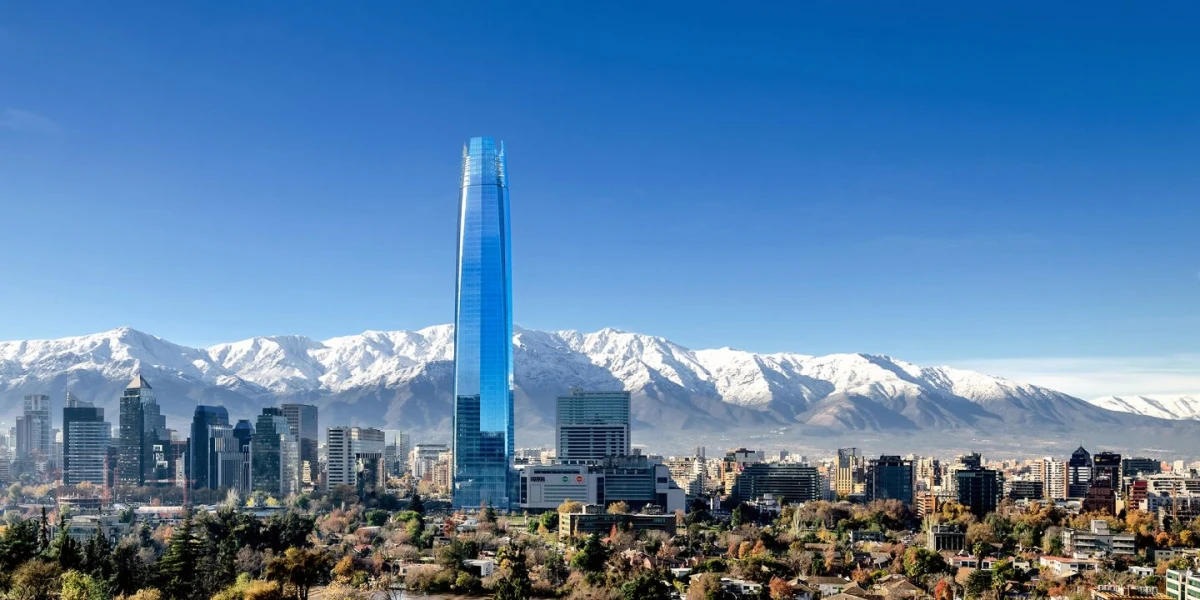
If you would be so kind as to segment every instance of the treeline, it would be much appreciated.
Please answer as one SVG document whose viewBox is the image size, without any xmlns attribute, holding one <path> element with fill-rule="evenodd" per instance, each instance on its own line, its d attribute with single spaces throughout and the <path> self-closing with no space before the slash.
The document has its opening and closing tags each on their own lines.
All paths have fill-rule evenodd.
<svg viewBox="0 0 1200 600">
<path fill-rule="evenodd" d="M 41 518 L 16 519 L 6 524 L 0 537 L 0 598 L 7 600 L 66 600 L 153 599 L 207 600 L 216 596 L 224 600 L 306 598 L 310 588 L 328 578 L 331 561 L 324 553 L 311 548 L 314 518 L 290 512 L 264 519 L 225 508 L 217 512 L 188 515 L 179 524 L 152 530 L 143 523 L 113 546 L 98 525 L 96 533 L 81 544 L 67 534 L 67 523 L 61 521 L 53 528 L 43 512 Z M 254 580 L 261 580 L 261 585 L 249 585 Z"/>
</svg>

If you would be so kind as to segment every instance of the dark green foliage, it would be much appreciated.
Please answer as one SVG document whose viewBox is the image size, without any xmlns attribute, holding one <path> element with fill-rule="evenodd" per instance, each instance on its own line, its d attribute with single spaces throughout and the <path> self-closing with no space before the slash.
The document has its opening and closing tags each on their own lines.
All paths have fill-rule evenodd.
<svg viewBox="0 0 1200 600">
<path fill-rule="evenodd" d="M 114 573 L 109 579 L 109 590 L 115 595 L 121 594 L 132 595 L 148 583 L 148 568 L 139 556 L 139 547 L 135 542 L 123 541 L 113 551 L 112 557 Z"/>
<path fill-rule="evenodd" d="M 527 600 L 532 595 L 532 585 L 523 549 L 518 546 L 508 546 L 501 549 L 497 556 L 501 573 L 501 577 L 495 588 L 494 600 Z"/>
<path fill-rule="evenodd" d="M 68 524 L 64 516 L 60 516 L 57 535 L 52 543 L 48 553 L 49 557 L 56 561 L 61 571 L 66 571 L 80 568 L 83 563 L 83 553 L 79 543 L 69 536 Z"/>
<path fill-rule="evenodd" d="M 670 600 L 672 588 L 666 583 L 666 577 L 660 573 L 643 573 L 620 586 L 620 590 L 623 600 Z"/>
<path fill-rule="evenodd" d="M 592 533 L 586 540 L 583 546 L 574 556 L 571 561 L 572 566 L 582 571 L 589 573 L 598 573 L 602 572 L 609 553 L 608 549 L 601 542 L 598 534 Z"/>
<path fill-rule="evenodd" d="M 992 582 L 991 572 L 980 569 L 972 572 L 968 577 L 966 587 L 967 598 L 979 598 L 991 588 Z"/>
<path fill-rule="evenodd" d="M 414 492 L 409 504 L 408 510 L 410 510 L 420 515 L 424 515 L 425 511 L 424 503 L 419 493 Z"/>
<path fill-rule="evenodd" d="M 39 523 L 31 519 L 17 522 L 8 526 L 0 540 L 0 571 L 11 573 L 25 561 L 39 553 Z"/>
<path fill-rule="evenodd" d="M 382 526 L 387 523 L 391 515 L 387 510 L 369 509 L 364 515 L 367 524 L 371 526 Z"/>
<path fill-rule="evenodd" d="M 197 536 L 191 515 L 188 515 L 180 526 L 176 528 L 167 549 L 157 563 L 155 576 L 156 586 L 169 598 L 178 599 L 203 598 L 203 592 L 198 584 L 198 568 L 203 554 L 200 540 Z"/>
</svg>

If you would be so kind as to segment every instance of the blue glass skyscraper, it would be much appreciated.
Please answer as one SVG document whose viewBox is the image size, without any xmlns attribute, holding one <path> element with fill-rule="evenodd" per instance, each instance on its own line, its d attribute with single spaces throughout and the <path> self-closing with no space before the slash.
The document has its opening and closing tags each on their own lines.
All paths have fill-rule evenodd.
<svg viewBox="0 0 1200 600">
<path fill-rule="evenodd" d="M 491 138 L 471 138 L 463 150 L 458 237 L 454 375 L 453 505 L 457 508 L 476 508 L 484 504 L 499 508 L 509 508 L 512 497 L 514 443 L 512 315 L 509 200 L 504 149 Z"/>
</svg>

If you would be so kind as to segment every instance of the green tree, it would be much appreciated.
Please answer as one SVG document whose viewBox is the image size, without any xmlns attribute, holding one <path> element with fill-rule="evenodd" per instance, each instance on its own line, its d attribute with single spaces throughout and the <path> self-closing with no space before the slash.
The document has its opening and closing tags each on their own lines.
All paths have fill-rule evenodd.
<svg viewBox="0 0 1200 600">
<path fill-rule="evenodd" d="M 17 568 L 13 575 L 7 597 L 10 600 L 51 600 L 57 597 L 61 590 L 59 570 L 55 563 L 39 559 L 35 559 L 27 562 Z"/>
<path fill-rule="evenodd" d="M 38 543 L 39 527 L 36 521 L 29 519 L 18 521 L 8 526 L 0 538 L 0 572 L 12 573 L 23 563 L 39 553 Z"/>
<path fill-rule="evenodd" d="M 408 509 L 424 517 L 425 509 L 424 503 L 419 493 L 414 491 L 413 495 L 409 503 Z"/>
<path fill-rule="evenodd" d="M 58 527 L 58 533 L 50 547 L 49 556 L 57 562 L 61 570 L 65 572 L 80 568 L 83 564 L 83 552 L 78 542 L 69 535 L 69 527 L 65 517 L 60 517 Z"/>
<path fill-rule="evenodd" d="M 992 582 L 991 572 L 978 569 L 970 573 L 967 580 L 966 587 L 967 598 L 979 598 L 991 588 Z"/>
<path fill-rule="evenodd" d="M 156 565 L 156 579 L 158 586 L 169 598 L 176 599 L 198 598 L 202 596 L 202 591 L 198 585 L 198 568 L 202 556 L 201 543 L 196 534 L 192 516 L 188 514 L 182 523 L 175 530 L 166 550 Z"/>
<path fill-rule="evenodd" d="M 114 572 L 109 579 L 109 587 L 111 592 L 115 594 L 130 595 L 135 593 L 146 585 L 148 578 L 148 571 L 146 565 L 139 554 L 140 548 L 138 544 L 131 540 L 126 540 L 117 545 L 112 554 Z"/>
<path fill-rule="evenodd" d="M 310 549 L 293 547 L 287 549 L 283 555 L 275 558 L 266 567 L 265 574 L 267 579 L 278 583 L 282 586 L 285 594 L 297 600 L 307 600 L 312 587 L 325 581 L 332 565 L 330 557 L 322 551 Z"/>
<path fill-rule="evenodd" d="M 661 574 L 645 572 L 638 575 L 633 579 L 624 583 L 620 587 L 620 592 L 623 600 L 671 600 L 671 589 Z"/>
<path fill-rule="evenodd" d="M 495 589 L 494 600 L 527 600 L 532 595 L 532 584 L 526 562 L 526 557 L 522 547 L 510 545 L 501 549 L 497 556 L 501 575 Z"/>
<path fill-rule="evenodd" d="M 571 563 L 573 567 L 588 573 L 599 573 L 603 570 L 609 554 L 608 550 L 601 541 L 597 533 L 592 533 L 585 541 L 582 548 L 572 557 Z"/>
<path fill-rule="evenodd" d="M 115 565 L 113 557 L 111 544 L 105 535 L 101 525 L 97 523 L 96 533 L 90 537 L 83 547 L 82 567 L 84 571 L 102 581 L 107 581 L 115 572 Z"/>
<path fill-rule="evenodd" d="M 941 555 L 926 548 L 920 547 L 911 547 L 905 552 L 903 563 L 906 575 L 912 580 L 923 581 L 930 576 L 949 572 L 949 567 Z"/>
<path fill-rule="evenodd" d="M 390 513 L 388 511 L 377 509 L 370 509 L 363 515 L 368 525 L 373 526 L 382 526 L 386 524 L 390 517 Z"/>
<path fill-rule="evenodd" d="M 704 573 L 693 579 L 688 587 L 686 600 L 721 600 L 723 592 L 720 575 L 713 573 Z"/>
<path fill-rule="evenodd" d="M 60 600 L 108 600 L 104 584 L 100 581 L 87 574 L 74 570 L 63 573 Z"/>
</svg>

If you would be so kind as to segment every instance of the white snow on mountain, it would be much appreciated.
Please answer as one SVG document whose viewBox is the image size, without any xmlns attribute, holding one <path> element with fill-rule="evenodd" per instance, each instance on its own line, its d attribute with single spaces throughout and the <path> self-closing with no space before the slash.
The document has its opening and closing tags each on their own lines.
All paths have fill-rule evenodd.
<svg viewBox="0 0 1200 600">
<path fill-rule="evenodd" d="M 770 427 L 805 424 L 828 428 L 873 430 L 972 427 L 1006 424 L 1069 427 L 1112 420 L 1115 414 L 1053 390 L 965 370 L 946 367 L 923 367 L 883 355 L 853 354 L 810 355 L 791 353 L 762 354 L 732 349 L 692 350 L 661 337 L 607 329 L 589 333 L 570 331 L 547 332 L 517 328 L 513 337 L 519 419 L 540 427 L 553 412 L 554 397 L 575 385 L 590 389 L 625 389 L 633 393 L 635 418 L 658 426 L 683 428 Z M 71 392 L 85 400 L 101 402 L 113 411 L 122 386 L 137 371 L 147 375 L 174 418 L 187 418 L 196 403 L 225 403 L 247 415 L 282 398 L 316 403 L 338 419 L 421 427 L 444 427 L 449 418 L 453 327 L 443 324 L 414 331 L 372 331 L 320 341 L 296 335 L 263 336 L 201 349 L 186 347 L 128 328 L 57 340 L 0 342 L 0 415 L 19 411 L 20 394 Z"/>
<path fill-rule="evenodd" d="M 1200 395 L 1190 395 L 1107 396 L 1091 400 L 1091 404 L 1110 410 L 1160 418 L 1177 420 L 1188 419 L 1200 420 Z"/>
</svg>

